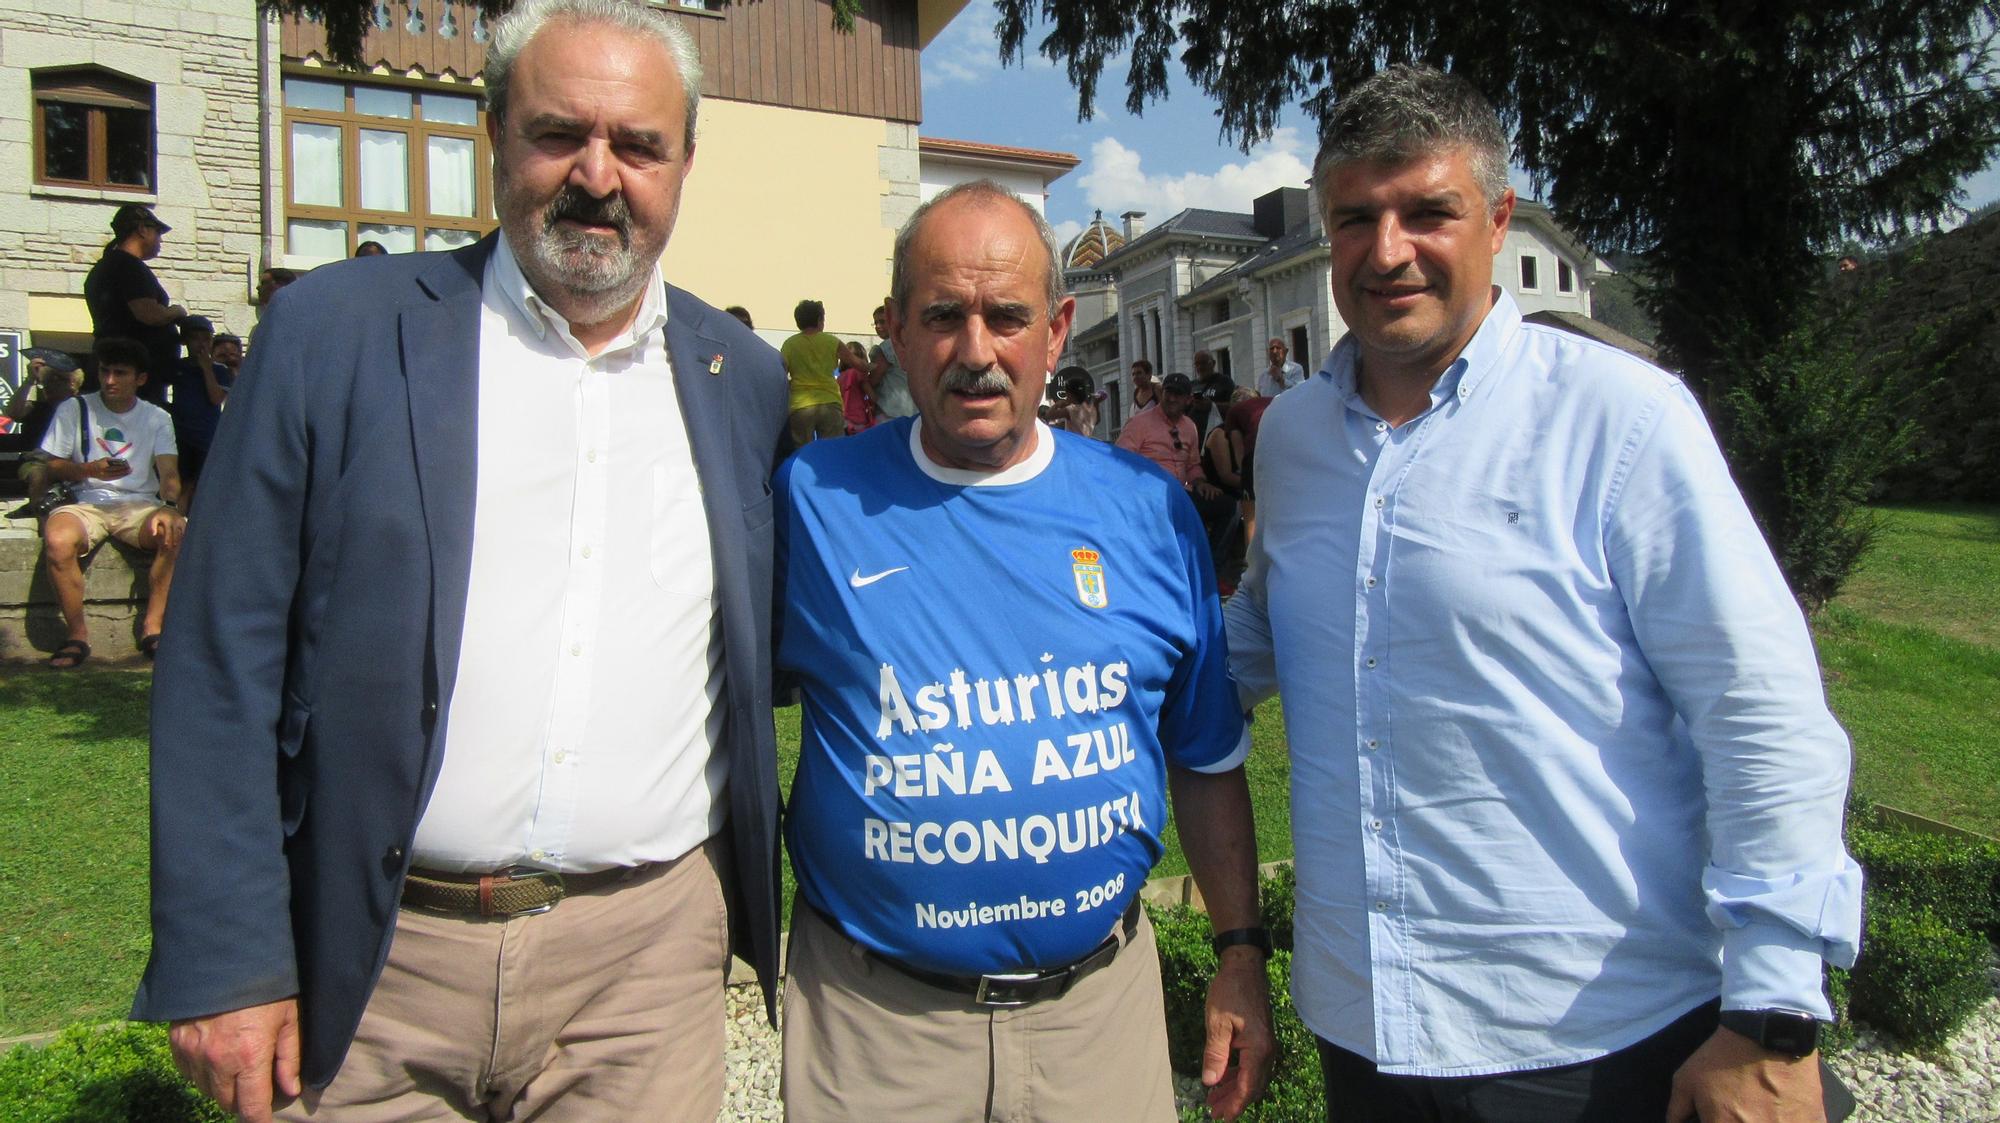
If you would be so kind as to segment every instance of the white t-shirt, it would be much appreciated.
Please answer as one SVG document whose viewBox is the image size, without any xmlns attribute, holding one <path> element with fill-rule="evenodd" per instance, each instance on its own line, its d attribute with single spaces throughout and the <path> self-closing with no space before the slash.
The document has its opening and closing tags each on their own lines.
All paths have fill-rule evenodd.
<svg viewBox="0 0 2000 1123">
<path fill-rule="evenodd" d="M 108 457 L 122 458 L 132 466 L 130 474 L 114 480 L 91 478 L 76 482 L 79 501 L 99 505 L 116 505 L 137 502 L 159 503 L 159 481 L 154 459 L 161 455 L 178 455 L 171 418 L 164 409 L 138 398 L 125 413 L 115 413 L 105 406 L 100 393 L 90 393 L 58 406 L 39 446 L 49 456 L 81 463 Z M 87 404 L 91 432 L 86 448 L 79 449 L 80 422 L 77 401 Z"/>
</svg>

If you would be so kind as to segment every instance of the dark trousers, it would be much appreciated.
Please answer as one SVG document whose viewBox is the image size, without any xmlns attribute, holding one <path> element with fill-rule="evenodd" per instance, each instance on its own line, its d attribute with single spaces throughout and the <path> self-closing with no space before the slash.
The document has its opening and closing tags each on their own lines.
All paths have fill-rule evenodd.
<svg viewBox="0 0 2000 1123">
<path fill-rule="evenodd" d="M 1693 1010 L 1638 1043 L 1595 1060 L 1558 1067 L 1472 1077 L 1421 1077 L 1379 1073 L 1372 1061 L 1318 1039 L 1329 1123 L 1594 1123 L 1628 1120 L 1655 1123 L 1665 1119 L 1674 1073 L 1717 1029 L 1719 1002 L 1710 1002 Z M 1840 1119 L 1853 1109 L 1853 1098 L 1822 1063 L 1829 1119 Z"/>
</svg>

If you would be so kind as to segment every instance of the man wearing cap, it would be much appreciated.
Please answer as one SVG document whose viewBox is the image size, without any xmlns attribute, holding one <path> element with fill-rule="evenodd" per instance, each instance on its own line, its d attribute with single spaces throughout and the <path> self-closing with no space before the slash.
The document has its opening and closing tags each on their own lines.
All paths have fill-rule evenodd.
<svg viewBox="0 0 2000 1123">
<path fill-rule="evenodd" d="M 19 442 L 14 447 L 27 449 L 17 470 L 31 504 L 11 513 L 9 517 L 22 517 L 28 513 L 33 501 L 48 488 L 50 480 L 46 454 L 39 452 L 39 446 L 57 408 L 76 394 L 82 383 L 82 373 L 74 358 L 53 348 L 26 349 L 22 354 L 28 364 L 26 377 L 4 408 L 4 418 L 11 424 L 6 431 Z"/>
<path fill-rule="evenodd" d="M 144 205 L 127 204 L 118 208 L 111 223 L 114 237 L 85 278 L 84 295 L 92 318 L 94 339 L 125 338 L 139 342 L 147 350 L 151 376 L 139 391 L 143 400 L 164 406 L 169 378 L 180 358 L 180 340 L 174 325 L 188 314 L 185 308 L 172 302 L 147 262 L 159 256 L 169 227 Z"/>
<path fill-rule="evenodd" d="M 1158 383 L 1157 409 L 1140 411 L 1127 420 L 1116 442 L 1117 446 L 1145 457 L 1157 464 L 1191 493 L 1193 484 L 1200 480 L 1198 432 L 1194 422 L 1187 414 L 1192 395 L 1192 382 L 1186 374 L 1175 372 L 1167 375 Z"/>
<path fill-rule="evenodd" d="M 191 314 L 180 322 L 180 332 L 189 354 L 174 368 L 170 409 L 180 455 L 179 467 L 182 484 L 182 510 L 190 510 L 194 492 L 235 374 L 214 357 L 212 322 L 206 317 Z"/>
</svg>

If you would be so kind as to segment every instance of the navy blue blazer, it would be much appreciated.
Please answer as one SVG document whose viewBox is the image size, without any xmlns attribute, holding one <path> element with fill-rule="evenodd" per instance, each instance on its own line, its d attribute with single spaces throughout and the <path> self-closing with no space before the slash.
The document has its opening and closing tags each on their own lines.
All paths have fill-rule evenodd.
<svg viewBox="0 0 2000 1123">
<path fill-rule="evenodd" d="M 304 1080 L 322 1086 L 337 1072 L 386 958 L 417 821 L 439 773 L 467 597 L 473 521 L 481 280 L 494 243 L 491 237 L 459 252 L 365 258 L 320 269 L 289 287 L 266 313 L 212 449 L 177 570 L 154 682 L 152 718 L 152 951 L 131 1015 L 147 1021 L 202 1016 L 298 994 L 301 1004 Z M 725 660 L 725 727 L 739 944 L 773 996 L 778 934 L 777 782 L 771 687 L 772 510 L 769 478 L 786 416 L 787 384 L 779 356 L 732 318 L 671 287 L 666 334 L 711 532 Z M 531 436 L 521 448 L 486 454 L 535 456 Z"/>
</svg>

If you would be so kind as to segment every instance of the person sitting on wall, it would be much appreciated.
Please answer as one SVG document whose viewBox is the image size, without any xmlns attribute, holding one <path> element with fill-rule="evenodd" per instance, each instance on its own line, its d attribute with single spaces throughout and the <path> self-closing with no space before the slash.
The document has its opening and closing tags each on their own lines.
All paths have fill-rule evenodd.
<svg viewBox="0 0 2000 1123">
<path fill-rule="evenodd" d="M 9 424 L 6 432 L 19 443 L 13 447 L 26 449 L 16 471 L 31 503 L 10 513 L 10 517 L 22 517 L 29 513 L 32 501 L 46 491 L 50 483 L 46 455 L 38 451 L 41 441 L 57 408 L 80 390 L 84 377 L 79 365 L 71 356 L 51 348 L 32 348 L 21 352 L 29 367 L 20 387 L 0 413 Z"/>
<path fill-rule="evenodd" d="M 168 412 L 137 397 L 147 378 L 148 349 L 134 340 L 110 337 L 96 344 L 99 391 L 74 397 L 75 407 L 57 409 L 41 444 L 51 478 L 76 485 L 76 502 L 51 511 L 43 526 L 44 560 L 69 635 L 48 661 L 54 669 L 74 669 L 90 656 L 81 561 L 108 537 L 154 554 L 139 649 L 149 660 L 157 652 L 185 518 L 175 505 L 180 495 L 177 448 Z"/>
</svg>

